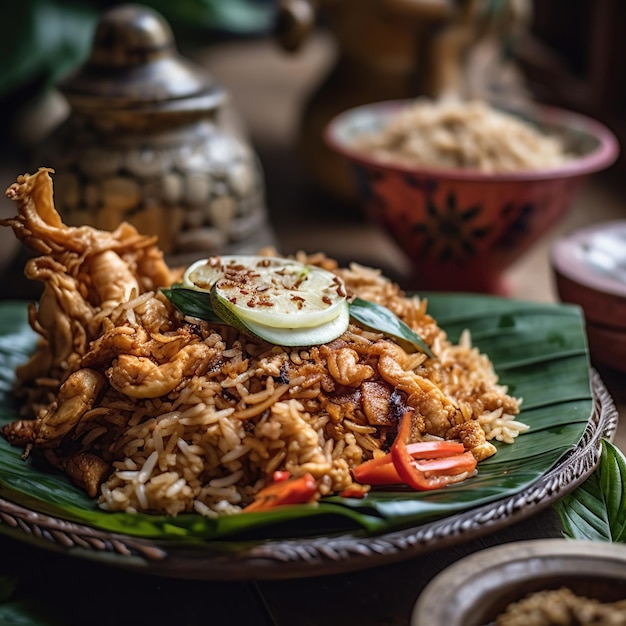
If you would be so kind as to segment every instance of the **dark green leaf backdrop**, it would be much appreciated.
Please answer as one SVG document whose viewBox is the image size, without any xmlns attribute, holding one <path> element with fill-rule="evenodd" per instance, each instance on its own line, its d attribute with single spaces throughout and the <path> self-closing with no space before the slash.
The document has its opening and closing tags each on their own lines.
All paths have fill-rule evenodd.
<svg viewBox="0 0 626 626">
<path fill-rule="evenodd" d="M 597 470 L 581 485 L 556 503 L 556 509 L 561 519 L 565 537 L 581 540 L 593 540 L 626 543 L 626 458 L 621 450 L 608 441 L 603 440 L 601 457 Z"/>
</svg>

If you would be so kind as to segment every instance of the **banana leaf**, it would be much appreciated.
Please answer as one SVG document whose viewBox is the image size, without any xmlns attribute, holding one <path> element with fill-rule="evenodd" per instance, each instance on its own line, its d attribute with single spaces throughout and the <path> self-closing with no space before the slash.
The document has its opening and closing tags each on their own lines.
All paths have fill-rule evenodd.
<svg viewBox="0 0 626 626">
<path fill-rule="evenodd" d="M 555 504 L 555 508 L 561 520 L 564 536 L 572 539 L 626 543 L 626 457 L 617 446 L 603 439 L 601 457 L 597 469 L 585 482 Z"/>
<path fill-rule="evenodd" d="M 589 373 L 589 359 L 582 314 L 577 307 L 516 301 L 480 295 L 433 294 L 428 296 L 429 311 L 455 342 L 466 328 L 470 330 L 474 345 L 490 356 L 503 383 L 515 397 L 523 398 L 521 420 L 531 427 L 511 445 L 497 443 L 498 453 L 479 464 L 478 476 L 438 491 L 417 493 L 409 491 L 373 491 L 364 499 L 353 499 L 336 496 L 325 498 L 317 505 L 299 505 L 266 512 L 228 516 L 214 520 L 190 513 L 174 517 L 104 511 L 62 475 L 45 466 L 32 455 L 24 462 L 21 451 L 0 438 L 0 497 L 45 514 L 89 525 L 102 530 L 137 536 L 192 542 L 218 542 L 222 550 L 235 550 L 239 540 L 308 536 L 347 532 L 372 535 L 415 526 L 511 496 L 523 490 L 546 473 L 579 442 L 592 412 L 592 394 Z M 20 302 L 0 303 L 0 425 L 17 419 L 19 407 L 11 393 L 15 366 L 25 361 L 35 344 L 36 338 L 27 324 L 25 303 Z"/>
</svg>

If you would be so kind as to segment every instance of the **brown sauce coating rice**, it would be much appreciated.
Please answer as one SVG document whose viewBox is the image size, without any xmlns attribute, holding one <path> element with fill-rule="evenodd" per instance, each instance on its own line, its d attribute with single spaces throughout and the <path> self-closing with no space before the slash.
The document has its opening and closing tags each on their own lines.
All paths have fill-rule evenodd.
<svg viewBox="0 0 626 626">
<path fill-rule="evenodd" d="M 17 391 L 26 399 L 27 419 L 4 429 L 4 435 L 16 444 L 40 451 L 106 509 L 176 514 L 189 511 L 211 516 L 238 513 L 271 478 L 274 470 L 286 470 L 296 477 L 309 471 L 316 479 L 319 497 L 352 487 L 351 468 L 388 450 L 397 431 L 398 415 L 407 407 L 415 410 L 413 439 L 460 438 L 479 460 L 496 452 L 488 438 L 510 442 L 527 427 L 515 419 L 521 402 L 500 385 L 489 358 L 470 345 L 469 335 L 454 346 L 427 311 L 427 301 L 405 296 L 401 289 L 376 270 L 356 265 L 344 268 L 322 255 L 298 257 L 337 273 L 350 294 L 385 305 L 420 334 L 438 358 L 432 359 L 421 353 L 409 353 L 388 338 L 354 324 L 331 344 L 293 349 L 272 345 L 227 326 L 184 318 L 159 290 L 181 275 L 164 265 L 156 243 L 124 227 L 114 233 L 65 227 L 53 212 L 52 199 L 44 194 L 48 173 L 43 170 L 12 185 L 21 210 L 17 218 L 3 221 L 44 255 L 30 262 L 29 276 L 45 283 L 44 299 L 31 310 L 31 325 L 43 337 L 33 357 L 17 373 Z M 92 271 L 95 259 L 117 266 L 124 281 L 98 290 Z M 55 323 L 44 325 L 41 316 L 42 306 Z M 79 329 L 64 336 L 58 328 Z"/>
</svg>

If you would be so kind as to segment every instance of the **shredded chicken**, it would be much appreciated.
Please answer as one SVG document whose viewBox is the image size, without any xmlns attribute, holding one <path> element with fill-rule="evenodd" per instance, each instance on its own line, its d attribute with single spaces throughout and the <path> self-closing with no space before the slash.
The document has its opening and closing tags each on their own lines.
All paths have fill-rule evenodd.
<svg viewBox="0 0 626 626">
<path fill-rule="evenodd" d="M 34 175 L 23 174 L 6 192 L 7 197 L 17 202 L 19 212 L 16 217 L 0 221 L 0 225 L 12 227 L 16 237 L 33 250 L 44 255 L 28 260 L 25 270 L 26 277 L 44 283 L 44 291 L 38 306 L 30 305 L 31 324 L 45 342 L 29 362 L 18 374 L 18 378 L 60 377 L 74 370 L 92 342 L 102 334 L 106 320 L 106 314 L 122 303 L 127 302 L 133 293 L 137 295 L 172 283 L 173 276 L 156 244 L 156 239 L 139 234 L 133 226 L 124 222 L 114 232 L 102 231 L 88 226 L 74 227 L 66 226 L 54 206 L 51 174 L 51 169 L 41 168 Z"/>
<path fill-rule="evenodd" d="M 97 401 L 104 387 L 105 381 L 102 375 L 95 371 L 87 368 L 81 368 L 71 374 L 63 383 L 60 388 L 57 401 L 51 405 L 49 409 L 41 412 L 36 420 L 35 431 L 35 443 L 41 447 L 57 447 L 61 441 L 79 422 Z"/>
<path fill-rule="evenodd" d="M 0 221 L 0 225 L 12 227 L 16 237 L 42 256 L 29 259 L 24 274 L 30 279 L 42 282 L 44 286 L 40 302 L 29 306 L 29 321 L 41 338 L 38 347 L 28 362 L 17 370 L 18 389 L 29 396 L 25 405 L 39 411 L 34 420 L 21 420 L 3 427 L 3 436 L 16 445 L 34 445 L 44 448 L 55 448 L 90 412 L 100 395 L 107 380 L 82 360 L 89 353 L 93 355 L 92 341 L 105 342 L 111 321 L 106 315 L 133 297 L 172 283 L 173 277 L 154 238 L 139 234 L 133 226 L 124 222 L 113 232 L 101 231 L 88 226 L 70 227 L 64 224 L 53 203 L 51 170 L 43 168 L 33 175 L 22 175 L 7 191 L 6 196 L 18 203 L 17 217 Z M 74 480 L 94 495 L 98 485 L 110 470 L 110 463 L 92 454 L 74 453 L 61 460 L 50 456 L 56 465 L 65 469 Z M 47 384 L 38 384 L 39 379 L 45 379 Z"/>
</svg>

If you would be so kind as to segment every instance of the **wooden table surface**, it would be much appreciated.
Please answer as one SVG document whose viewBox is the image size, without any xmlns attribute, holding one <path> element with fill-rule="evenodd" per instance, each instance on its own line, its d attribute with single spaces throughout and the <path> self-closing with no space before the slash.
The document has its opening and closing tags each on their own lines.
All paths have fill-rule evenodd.
<svg viewBox="0 0 626 626">
<path fill-rule="evenodd" d="M 0 537 L 0 575 L 18 576 L 24 597 L 39 597 L 48 617 L 54 613 L 60 616 L 59 624 L 170 624 L 191 625 L 207 623 L 261 625 L 367 624 L 405 626 L 421 589 L 439 570 L 464 555 L 488 545 L 526 538 L 559 536 L 558 522 L 550 509 L 499 533 L 423 558 L 347 575 L 269 582 L 234 583 L 173 580 L 118 570 L 109 566 L 61 554 L 49 553 L 6 537 Z M 256 41 L 219 44 L 196 56 L 229 91 L 262 161 L 266 177 L 268 205 L 281 252 L 322 250 L 344 262 L 351 260 L 379 267 L 401 280 L 407 264 L 389 239 L 357 213 L 319 204 L 319 197 L 310 189 L 293 150 L 300 104 L 332 59 L 332 44 L 318 36 L 296 57 L 285 56 L 272 42 Z M 597 176 L 587 185 L 564 221 L 509 271 L 512 298 L 548 302 L 557 301 L 549 265 L 549 249 L 556 236 L 593 222 L 626 218 L 623 183 L 610 176 Z M 0 268 L 6 295 L 19 278 L 12 263 L 19 249 L 6 228 L 0 232 Z M 616 402 L 622 418 L 626 415 L 626 384 L 623 375 L 601 369 L 602 376 Z M 8 186 L 24 166 L 4 154 L 0 184 Z M 12 215 L 13 207 L 3 198 L 0 207 L 1 216 Z M 616 442 L 626 451 L 626 434 L 620 426 Z"/>
</svg>

